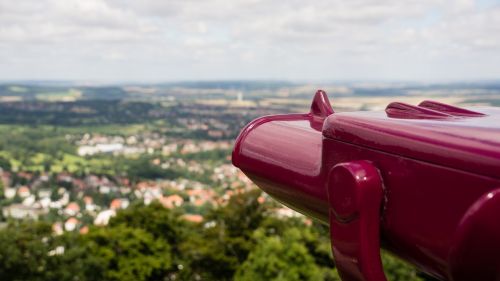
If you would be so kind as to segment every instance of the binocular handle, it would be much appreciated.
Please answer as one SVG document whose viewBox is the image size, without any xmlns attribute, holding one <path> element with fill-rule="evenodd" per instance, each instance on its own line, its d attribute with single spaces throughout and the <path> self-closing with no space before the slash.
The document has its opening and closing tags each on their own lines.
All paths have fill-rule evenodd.
<svg viewBox="0 0 500 281">
<path fill-rule="evenodd" d="M 329 203 L 329 211 L 330 231 L 333 253 L 338 271 L 343 281 L 383 281 L 387 280 L 384 273 L 380 255 L 380 212 L 384 194 L 382 181 L 379 171 L 368 161 L 352 161 L 354 162 L 341 163 L 334 166 L 328 176 L 327 190 Z"/>
</svg>

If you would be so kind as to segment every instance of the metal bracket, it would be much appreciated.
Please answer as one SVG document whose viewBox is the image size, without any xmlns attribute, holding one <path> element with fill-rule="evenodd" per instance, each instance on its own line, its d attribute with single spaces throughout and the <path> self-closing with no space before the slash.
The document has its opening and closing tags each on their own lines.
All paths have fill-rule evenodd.
<svg viewBox="0 0 500 281">
<path fill-rule="evenodd" d="M 330 231 L 333 253 L 339 274 L 344 281 L 386 281 L 380 255 L 380 212 L 383 196 L 383 190 L 382 181 L 378 171 L 370 161 L 352 161 L 354 162 L 340 163 L 333 167 L 328 176 L 327 192 L 330 206 L 329 211 Z"/>
</svg>

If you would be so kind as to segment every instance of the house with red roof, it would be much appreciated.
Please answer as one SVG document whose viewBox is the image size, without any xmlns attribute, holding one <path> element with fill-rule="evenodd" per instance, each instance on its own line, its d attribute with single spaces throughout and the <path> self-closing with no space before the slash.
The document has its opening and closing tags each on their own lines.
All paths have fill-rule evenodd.
<svg viewBox="0 0 500 281">
<path fill-rule="evenodd" d="M 69 216 L 73 216 L 77 215 L 80 211 L 80 209 L 79 205 L 75 202 L 71 202 L 65 207 L 64 212 L 65 214 Z"/>
</svg>

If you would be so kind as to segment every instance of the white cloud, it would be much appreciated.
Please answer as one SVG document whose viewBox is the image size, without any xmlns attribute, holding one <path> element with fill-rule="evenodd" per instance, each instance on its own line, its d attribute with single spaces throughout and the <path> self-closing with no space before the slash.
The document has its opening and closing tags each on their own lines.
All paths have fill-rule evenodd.
<svg viewBox="0 0 500 281">
<path fill-rule="evenodd" d="M 58 43 L 67 40 L 88 40 L 97 42 L 123 40 L 143 39 L 144 35 L 155 30 L 155 26 L 148 23 L 147 19 L 138 18 L 133 12 L 110 6 L 103 0 L 47 0 L 43 1 L 31 0 L 24 0 L 21 5 L 11 1 L 0 0 L 0 42 L 8 45 L 9 41 L 20 42 L 42 41 Z"/>
<path fill-rule="evenodd" d="M 406 1 L 390 0 L 313 1 L 215 0 L 173 0 L 167 1 L 145 0 L 30 0 L 16 1 L 0 0 L 0 63 L 0 79 L 125 79 L 142 80 L 265 78 L 272 79 L 464 79 L 491 79 L 500 77 L 500 5 L 469 0 L 410 0 Z"/>
</svg>

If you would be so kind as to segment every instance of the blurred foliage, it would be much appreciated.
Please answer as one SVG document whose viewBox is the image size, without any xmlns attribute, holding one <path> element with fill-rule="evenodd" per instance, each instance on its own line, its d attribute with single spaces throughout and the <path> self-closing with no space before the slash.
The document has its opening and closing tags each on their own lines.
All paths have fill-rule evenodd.
<svg viewBox="0 0 500 281">
<path fill-rule="evenodd" d="M 239 268 L 234 279 L 240 281 L 263 280 L 283 281 L 287 280 L 291 281 L 308 280 L 321 280 L 321 271 L 303 242 L 300 230 L 296 228 L 290 228 L 282 236 L 260 237 L 260 242 L 257 246 L 251 253 L 248 258 Z"/>
<path fill-rule="evenodd" d="M 208 210 L 203 224 L 191 223 L 182 219 L 183 212 L 178 209 L 166 209 L 156 202 L 146 206 L 137 203 L 117 214 L 107 227 L 92 227 L 86 235 L 70 232 L 56 237 L 47 223 L 30 221 L 11 221 L 8 226 L 0 230 L 0 280 L 52 280 L 69 281 L 92 280 L 264 280 L 322 280 L 329 281 L 340 280 L 332 260 L 327 226 L 312 222 L 311 226 L 307 225 L 302 218 L 277 218 L 271 211 L 275 203 L 258 204 L 257 198 L 262 194 L 257 190 L 233 196 L 226 206 Z M 418 271 L 383 251 L 384 268 L 389 280 L 430 280 L 419 276 Z"/>
<path fill-rule="evenodd" d="M 92 269 L 92 274 L 96 278 L 91 280 L 109 280 L 124 281 L 147 280 L 161 280 L 167 273 L 171 266 L 171 248 L 168 242 L 162 239 L 157 239 L 150 233 L 142 229 L 136 228 L 131 228 L 121 224 L 114 227 L 97 229 L 84 236 L 83 243 L 88 254 L 92 261 L 88 263 Z"/>
</svg>

